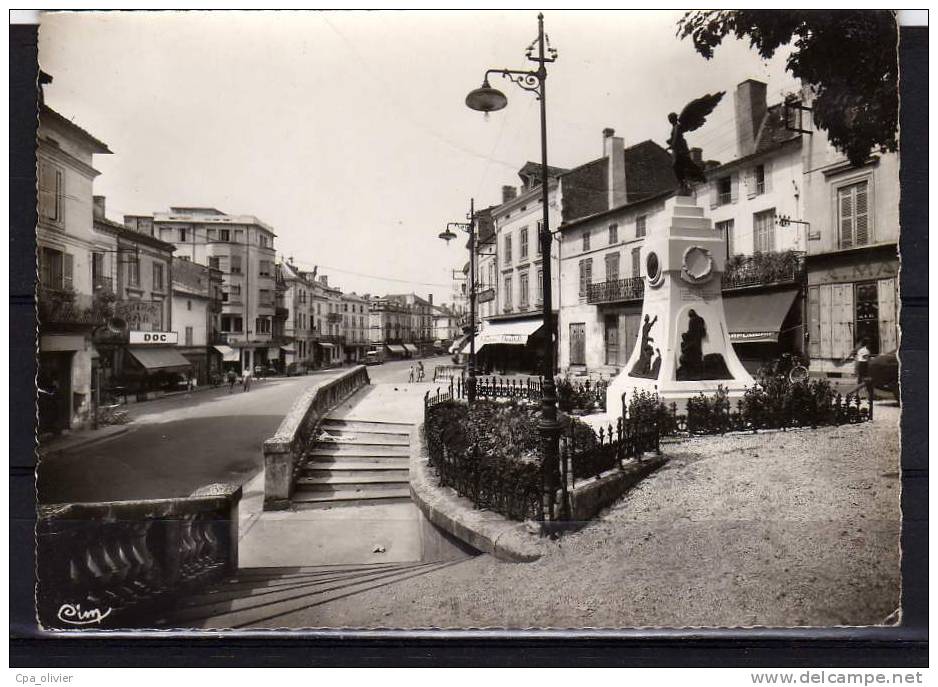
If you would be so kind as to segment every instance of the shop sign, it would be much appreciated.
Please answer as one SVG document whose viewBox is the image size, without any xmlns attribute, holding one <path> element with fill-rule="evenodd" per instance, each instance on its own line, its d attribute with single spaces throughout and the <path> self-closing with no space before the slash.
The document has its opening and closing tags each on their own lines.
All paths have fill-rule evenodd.
<svg viewBox="0 0 938 687">
<path fill-rule="evenodd" d="M 131 330 L 129 333 L 129 344 L 166 344 L 175 345 L 178 341 L 178 333 L 174 331 L 170 332 L 148 331 L 135 331 Z"/>
<path fill-rule="evenodd" d="M 495 290 L 490 288 L 480 292 L 477 296 L 477 303 L 485 303 L 494 300 L 495 296 Z"/>
</svg>

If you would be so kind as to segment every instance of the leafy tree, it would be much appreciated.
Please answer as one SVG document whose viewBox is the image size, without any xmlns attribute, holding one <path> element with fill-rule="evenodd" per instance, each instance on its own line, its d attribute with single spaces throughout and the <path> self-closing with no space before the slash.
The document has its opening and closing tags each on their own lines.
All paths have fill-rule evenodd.
<svg viewBox="0 0 938 687">
<path fill-rule="evenodd" d="M 817 128 L 826 131 L 833 146 L 845 154 L 853 165 L 862 165 L 873 151 L 892 152 L 897 151 L 898 105 L 898 33 L 895 13 L 887 10 L 806 11 L 802 10 L 701 10 L 686 13 L 678 23 L 677 35 L 682 39 L 691 37 L 696 51 L 709 60 L 725 37 L 731 34 L 740 39 L 748 37 L 751 46 L 765 59 L 771 58 L 780 47 L 792 44 L 793 50 L 787 61 L 786 69 L 814 90 L 815 96 L 812 106 L 814 122 Z"/>
</svg>

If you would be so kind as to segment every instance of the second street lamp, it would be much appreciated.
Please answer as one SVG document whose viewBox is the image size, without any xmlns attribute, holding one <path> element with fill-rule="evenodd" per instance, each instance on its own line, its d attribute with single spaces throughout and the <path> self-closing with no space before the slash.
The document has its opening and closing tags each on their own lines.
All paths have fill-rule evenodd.
<svg viewBox="0 0 938 687">
<path fill-rule="evenodd" d="M 476 246 L 474 199 L 471 199 L 467 223 L 449 222 L 444 231 L 437 236 L 448 243 L 457 236 L 449 227 L 456 227 L 467 232 L 469 236 L 470 265 L 469 270 L 469 296 L 470 306 L 468 334 L 469 335 L 470 351 L 467 365 L 466 396 L 469 403 L 474 403 L 476 394 L 475 351 L 476 310 L 476 281 L 475 276 L 476 270 L 475 266 Z"/>
<path fill-rule="evenodd" d="M 554 377 L 554 333 L 551 288 L 551 257 L 552 237 L 549 226 L 549 204 L 546 119 L 546 64 L 556 61 L 557 51 L 550 47 L 549 40 L 544 31 L 543 14 L 538 14 L 538 36 L 526 49 L 527 59 L 538 64 L 537 70 L 487 69 L 482 86 L 468 93 L 465 104 L 471 109 L 485 113 L 500 110 L 507 106 L 507 97 L 488 83 L 489 74 L 498 74 L 508 79 L 523 89 L 534 93 L 540 104 L 542 222 L 538 238 L 545 258 L 542 273 L 542 307 L 543 325 L 546 333 L 543 366 L 542 412 L 539 426 L 543 454 L 545 482 L 544 487 L 545 520 L 554 519 L 556 494 L 559 483 L 559 447 L 560 427 L 557 416 L 557 398 Z"/>
</svg>

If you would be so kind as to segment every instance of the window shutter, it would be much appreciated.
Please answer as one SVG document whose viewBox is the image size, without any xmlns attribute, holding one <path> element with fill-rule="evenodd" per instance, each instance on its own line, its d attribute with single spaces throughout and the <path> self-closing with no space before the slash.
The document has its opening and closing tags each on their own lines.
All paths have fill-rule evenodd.
<svg viewBox="0 0 938 687">
<path fill-rule="evenodd" d="M 848 187 L 839 190 L 840 239 L 840 246 L 847 249 L 853 245 L 853 225 L 854 217 L 852 188 Z"/>
<path fill-rule="evenodd" d="M 756 177 L 754 169 L 747 169 L 744 174 L 744 183 L 747 197 L 751 199 L 757 195 L 756 184 Z"/>
<path fill-rule="evenodd" d="M 737 203 L 739 199 L 739 177 L 738 173 L 733 173 L 731 176 L 731 203 Z"/>
<path fill-rule="evenodd" d="M 714 179 L 709 183 L 710 191 L 710 208 L 713 209 L 717 208 L 719 205 L 719 199 L 718 180 Z"/>
<path fill-rule="evenodd" d="M 879 315 L 880 353 L 888 352 L 897 348 L 896 309 L 896 302 L 895 279 L 878 279 L 878 309 Z"/>
<path fill-rule="evenodd" d="M 62 286 L 65 289 L 73 289 L 73 284 L 74 256 L 70 254 L 63 254 L 63 263 Z"/>
<path fill-rule="evenodd" d="M 772 172 L 771 161 L 767 161 L 763 163 L 764 171 L 764 192 L 769 194 L 772 190 Z"/>
<path fill-rule="evenodd" d="M 854 240 L 856 246 L 866 245 L 870 242 L 867 183 L 864 182 L 856 185 L 854 212 L 855 216 L 855 231 Z"/>
</svg>

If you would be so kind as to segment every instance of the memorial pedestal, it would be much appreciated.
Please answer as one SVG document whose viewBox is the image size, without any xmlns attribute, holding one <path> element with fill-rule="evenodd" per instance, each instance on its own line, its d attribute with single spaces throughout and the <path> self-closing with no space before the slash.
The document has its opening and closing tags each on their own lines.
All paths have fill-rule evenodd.
<svg viewBox="0 0 938 687">
<path fill-rule="evenodd" d="M 622 413 L 622 395 L 630 397 L 635 390 L 654 392 L 667 404 L 676 403 L 680 412 L 684 412 L 687 400 L 701 393 L 712 394 L 723 385 L 732 401 L 742 397 L 746 388 L 755 382 L 740 362 L 731 344 L 723 306 L 721 279 L 725 264 L 725 246 L 723 238 L 691 197 L 678 196 L 668 200 L 664 209 L 671 219 L 665 231 L 647 237 L 641 251 L 641 259 L 645 272 L 645 290 L 638 340 L 629 361 L 607 390 L 607 408 L 610 415 L 617 416 Z"/>
</svg>

